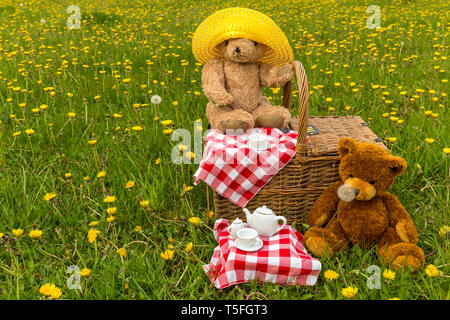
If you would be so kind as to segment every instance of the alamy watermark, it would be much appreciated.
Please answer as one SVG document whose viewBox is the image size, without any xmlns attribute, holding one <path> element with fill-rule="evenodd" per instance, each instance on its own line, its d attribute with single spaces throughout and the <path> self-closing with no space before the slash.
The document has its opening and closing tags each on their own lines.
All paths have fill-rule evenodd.
<svg viewBox="0 0 450 320">
<path fill-rule="evenodd" d="M 375 5 L 370 5 L 367 9 L 367 13 L 371 14 L 368 18 L 366 22 L 366 25 L 368 29 L 380 29 L 381 27 L 381 10 L 379 6 Z"/>
</svg>

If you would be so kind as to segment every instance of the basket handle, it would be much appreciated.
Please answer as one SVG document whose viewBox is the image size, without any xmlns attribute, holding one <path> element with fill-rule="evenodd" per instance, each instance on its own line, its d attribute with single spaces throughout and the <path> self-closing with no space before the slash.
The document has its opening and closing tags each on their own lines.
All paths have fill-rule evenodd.
<svg viewBox="0 0 450 320">
<path fill-rule="evenodd" d="M 299 96 L 298 139 L 297 140 L 296 150 L 299 155 L 306 155 L 307 150 L 306 145 L 308 115 L 308 100 L 309 94 L 308 83 L 306 73 L 303 66 L 300 62 L 295 60 L 292 64 L 294 68 L 299 92 L 298 96 Z M 288 109 L 290 109 L 290 103 L 292 87 L 292 80 L 284 85 L 283 92 L 283 106 Z"/>
</svg>

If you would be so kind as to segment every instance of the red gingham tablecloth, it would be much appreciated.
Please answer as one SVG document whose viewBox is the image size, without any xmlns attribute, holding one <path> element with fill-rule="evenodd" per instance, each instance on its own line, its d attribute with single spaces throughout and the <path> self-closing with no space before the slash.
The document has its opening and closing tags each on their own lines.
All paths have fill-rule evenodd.
<svg viewBox="0 0 450 320">
<path fill-rule="evenodd" d="M 270 282 L 282 285 L 304 285 L 313 286 L 316 282 L 321 270 L 321 265 L 320 261 L 309 256 L 301 242 L 303 237 L 299 232 L 289 225 L 287 225 L 276 234 L 270 237 L 260 236 L 264 246 L 258 251 L 252 252 L 243 251 L 231 245 L 235 241 L 229 237 L 229 233 L 226 229 L 229 223 L 226 219 L 220 219 L 215 222 L 214 231 L 214 235 L 219 244 L 215 249 L 209 264 L 202 266 L 206 273 L 216 288 L 221 289 L 232 285 L 250 281 L 255 279 L 262 282 Z"/>
<path fill-rule="evenodd" d="M 206 138 L 203 157 L 198 169 L 194 175 L 194 186 L 202 180 L 219 194 L 241 207 L 245 207 L 261 188 L 287 164 L 291 161 L 296 152 L 297 132 L 292 130 L 286 133 L 274 128 L 252 128 L 239 135 L 226 135 L 215 129 L 210 130 Z M 254 134 L 264 134 L 270 141 L 272 147 L 263 151 L 257 151 L 247 145 L 248 137 Z"/>
</svg>

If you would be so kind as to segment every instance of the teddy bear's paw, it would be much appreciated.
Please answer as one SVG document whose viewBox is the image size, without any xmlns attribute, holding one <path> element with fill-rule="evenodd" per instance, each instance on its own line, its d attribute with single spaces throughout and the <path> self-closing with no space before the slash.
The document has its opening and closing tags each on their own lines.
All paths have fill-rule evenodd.
<svg viewBox="0 0 450 320">
<path fill-rule="evenodd" d="M 224 132 L 232 130 L 234 131 L 235 130 L 241 129 L 244 131 L 248 129 L 249 129 L 250 126 L 248 122 L 241 120 L 227 120 L 221 122 L 221 126 Z"/>
<path fill-rule="evenodd" d="M 215 104 L 219 105 L 220 106 L 224 106 L 231 105 L 234 100 L 233 96 L 230 94 L 224 94 L 226 95 L 221 95 L 217 96 L 214 100 Z"/>
<path fill-rule="evenodd" d="M 276 76 L 279 77 L 285 76 L 291 74 L 289 73 L 293 73 L 293 66 L 291 64 L 287 64 L 282 66 L 278 69 Z"/>
<path fill-rule="evenodd" d="M 319 257 L 320 257 L 333 254 L 332 253 L 332 252 L 322 237 L 314 236 L 307 239 L 306 238 L 305 244 L 308 249 L 308 250 L 312 252 L 314 256 Z"/>
<path fill-rule="evenodd" d="M 289 81 L 293 78 L 294 72 L 293 67 L 291 64 L 288 64 L 281 66 L 277 72 L 276 76 L 277 82 L 281 84 L 285 83 Z"/>
<path fill-rule="evenodd" d="M 409 255 L 401 255 L 394 259 L 393 263 L 392 261 L 392 266 L 395 270 L 400 271 L 404 271 L 409 269 L 410 268 L 414 271 L 416 271 L 421 268 L 422 264 L 422 263 L 417 257 Z"/>
<path fill-rule="evenodd" d="M 258 127 L 262 128 L 266 127 L 282 129 L 284 122 L 284 120 L 282 116 L 278 114 L 262 114 L 255 119 L 255 126 Z"/>
<path fill-rule="evenodd" d="M 415 245 L 408 243 L 398 243 L 388 247 L 386 250 L 381 252 L 385 262 L 392 265 L 396 269 L 400 271 L 410 268 L 415 271 L 424 265 L 424 255 L 423 250 L 419 247 Z"/>
</svg>

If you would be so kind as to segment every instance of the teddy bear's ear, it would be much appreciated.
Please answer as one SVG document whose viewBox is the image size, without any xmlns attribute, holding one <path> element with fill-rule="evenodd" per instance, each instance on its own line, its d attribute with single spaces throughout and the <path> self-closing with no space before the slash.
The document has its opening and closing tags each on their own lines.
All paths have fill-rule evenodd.
<svg viewBox="0 0 450 320">
<path fill-rule="evenodd" d="M 402 158 L 400 157 L 390 156 L 391 155 L 387 156 L 387 165 L 392 171 L 396 176 L 402 174 L 405 170 L 407 166 L 407 164 L 405 160 Z"/>
<path fill-rule="evenodd" d="M 340 157 L 347 155 L 347 154 L 356 150 L 356 141 L 350 138 L 343 138 L 338 141 L 338 150 Z"/>
</svg>

